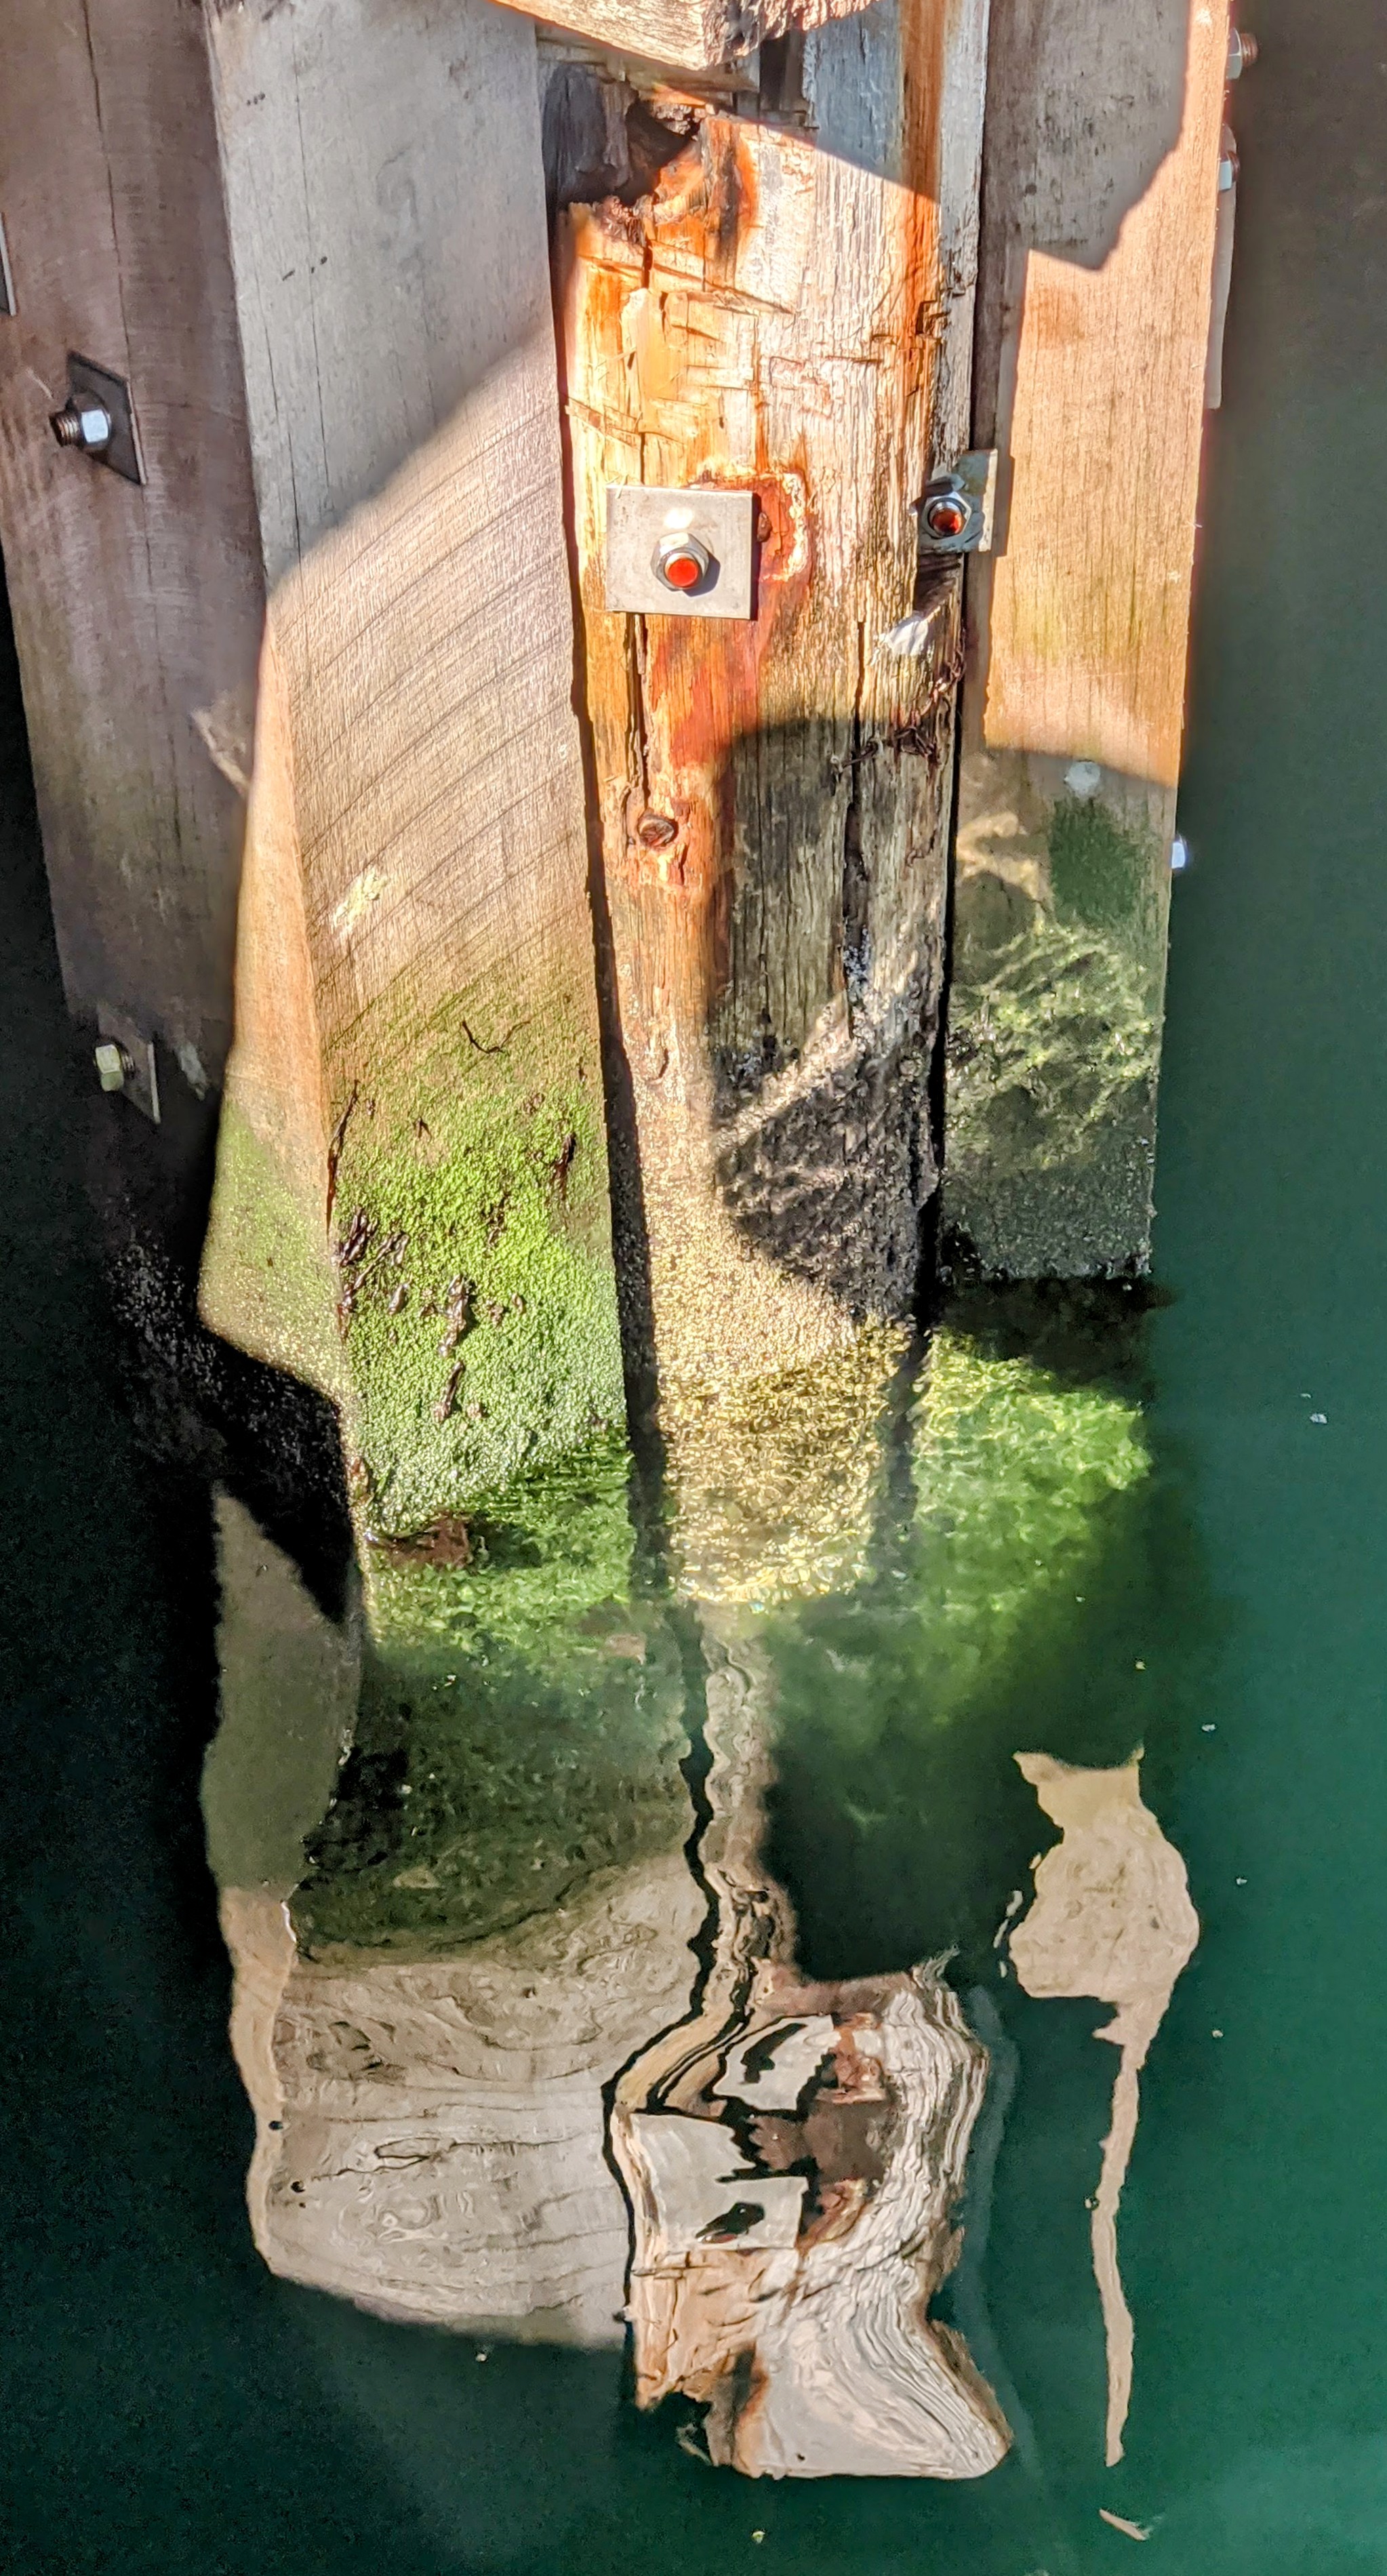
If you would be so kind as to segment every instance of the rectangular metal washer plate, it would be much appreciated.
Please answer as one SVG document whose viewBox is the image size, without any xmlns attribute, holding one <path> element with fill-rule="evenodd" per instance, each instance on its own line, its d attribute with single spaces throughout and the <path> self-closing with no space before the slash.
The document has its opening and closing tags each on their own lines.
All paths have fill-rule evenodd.
<svg viewBox="0 0 1387 2576">
<path fill-rule="evenodd" d="M 89 451 L 91 461 L 106 465 L 117 474 L 139 485 L 144 481 L 136 425 L 128 386 L 120 377 L 71 351 L 68 360 L 68 394 L 92 398 L 107 411 L 112 424 L 110 439 L 104 450 Z"/>
<path fill-rule="evenodd" d="M 609 610 L 692 618 L 749 619 L 753 613 L 753 542 L 757 499 L 753 492 L 694 487 L 684 489 L 611 484 L 607 487 L 606 604 Z M 694 594 L 667 588 L 655 571 L 654 558 L 661 539 L 675 532 L 700 538 L 712 559 L 711 574 Z"/>
</svg>

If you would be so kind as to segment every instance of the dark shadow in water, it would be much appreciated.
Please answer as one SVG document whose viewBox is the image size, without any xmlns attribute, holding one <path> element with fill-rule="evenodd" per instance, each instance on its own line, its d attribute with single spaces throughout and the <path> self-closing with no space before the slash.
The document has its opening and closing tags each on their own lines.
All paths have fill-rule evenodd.
<svg viewBox="0 0 1387 2576">
<path fill-rule="evenodd" d="M 126 1415 L 78 1144 L 87 1087 L 63 1009 L 8 633 L 0 647 L 0 962 L 4 1007 L 0 1299 L 6 1433 L 0 1455 L 6 1561 L 0 1596 L 6 2065 L 7 2423 L 24 2426 L 3 2505 L 8 2564 L 33 2576 L 91 2570 L 285 2568 L 334 2576 L 350 2564 L 379 2564 L 399 2539 L 400 2500 L 361 2489 L 355 2426 L 331 2421 L 283 2297 L 251 2252 L 242 2197 L 252 2122 L 225 2043 L 231 1987 L 203 1847 L 197 1778 L 216 1715 L 211 1526 L 205 1484 L 167 1459 L 151 1468 Z M 353 2558 L 355 2525 L 372 2531 L 380 2557 Z"/>
</svg>

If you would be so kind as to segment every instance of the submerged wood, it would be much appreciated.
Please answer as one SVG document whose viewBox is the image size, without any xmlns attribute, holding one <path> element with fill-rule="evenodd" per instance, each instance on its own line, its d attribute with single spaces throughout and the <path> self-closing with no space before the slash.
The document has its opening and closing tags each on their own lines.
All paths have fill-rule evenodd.
<svg viewBox="0 0 1387 2576">
<path fill-rule="evenodd" d="M 1118 2267 L 1116 2217 L 1139 2112 L 1139 2076 L 1176 1984 L 1199 1939 L 1199 1921 L 1189 1897 L 1184 1863 L 1140 1797 L 1140 1756 L 1111 1771 L 1074 1768 L 1043 1754 L 1018 1754 L 1017 1764 L 1064 1837 L 1035 1869 L 1035 1900 L 1010 1937 L 1010 1956 L 1025 1991 L 1037 1997 L 1094 1996 L 1119 2008 L 1095 2034 L 1121 2050 L 1091 2227 L 1093 2258 L 1105 2325 L 1108 2376 L 1105 2459 L 1110 2467 L 1120 2460 L 1132 2386 L 1134 2330 Z"/>
<path fill-rule="evenodd" d="M 953 2213 L 987 2079 L 987 2052 L 967 2028 L 957 1999 L 931 1968 L 835 1984 L 806 1983 L 795 1971 L 789 1905 L 759 1865 L 761 1799 L 767 1777 L 765 1668 L 727 1616 L 707 1613 L 711 1819 L 700 1854 L 712 1901 L 712 1963 L 696 2010 L 625 2072 L 615 2090 L 610 2140 L 632 2204 L 634 2239 L 630 2286 L 638 2403 L 648 2408 L 676 2390 L 705 2404 L 709 2457 L 751 2475 L 981 2475 L 1003 2457 L 1010 2435 L 959 2335 L 928 2317 L 929 2299 L 957 2256 Z"/>
</svg>

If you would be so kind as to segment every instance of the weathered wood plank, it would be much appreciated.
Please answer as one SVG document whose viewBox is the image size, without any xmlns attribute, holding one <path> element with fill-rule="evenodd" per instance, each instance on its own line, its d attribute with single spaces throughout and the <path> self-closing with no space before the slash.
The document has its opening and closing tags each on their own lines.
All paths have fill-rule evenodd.
<svg viewBox="0 0 1387 2576">
<path fill-rule="evenodd" d="M 278 976 L 291 899 L 252 917 L 239 962 L 237 1027 L 203 1307 L 219 1329 L 329 1385 L 345 1402 L 363 1518 L 384 1531 L 409 1529 L 589 1437 L 623 1402 L 611 1261 L 581 764 L 571 701 L 572 648 L 532 28 L 479 0 L 383 13 L 356 0 L 299 0 L 289 8 L 212 11 L 209 29 L 269 603 L 247 881 L 277 864 L 257 844 L 293 845 L 321 1105 L 317 1124 L 277 1104 L 256 996 Z M 279 1291 L 261 1211 L 267 1189 L 299 1208 L 300 1267 L 321 1275 L 325 1214 L 336 1244 L 342 1355 L 326 1380 L 318 1341 L 265 1331 Z M 277 757 L 282 708 L 281 795 L 258 793 Z M 300 1104 L 315 1090 L 307 1066 L 289 1086 Z"/>
<path fill-rule="evenodd" d="M 104 1000 L 157 1037 L 195 1091 L 218 1081 L 230 1034 L 230 987 L 241 813 L 237 795 L 201 739 L 214 708 L 242 732 L 252 695 L 263 602 L 240 366 L 202 33 L 196 12 L 125 0 L 56 12 L 35 0 L 16 0 L 7 12 L 0 123 L 5 223 L 18 312 L 0 320 L 0 524 L 59 947 L 70 1008 L 89 1023 Z M 64 400 L 68 350 L 83 352 L 132 385 L 148 477 L 140 488 L 53 443 L 47 414 Z"/>
<path fill-rule="evenodd" d="M 561 0 L 560 8 L 544 13 L 549 25 L 587 39 L 614 55 L 623 53 L 651 64 L 696 71 L 741 64 L 754 70 L 757 48 L 858 13 L 870 0 Z"/>
<path fill-rule="evenodd" d="M 945 1220 L 987 1269 L 1073 1274 L 1143 1265 L 1148 1254 L 1170 847 L 1180 755 L 1228 37 L 1225 0 L 1160 0 L 1135 22 L 1077 0 L 997 0 L 991 33 L 976 432 L 1008 457 L 1000 549 L 969 572 L 970 667 L 965 685 L 951 1022 Z"/>
<path fill-rule="evenodd" d="M 925 661 L 891 659 L 878 646 L 916 599 L 915 502 L 931 470 L 965 444 L 985 10 L 912 0 L 807 37 L 797 120 L 728 114 L 691 94 L 654 93 L 674 154 L 637 204 L 574 205 L 560 216 L 558 261 L 587 686 L 621 1036 L 632 1089 L 664 1431 L 711 1429 L 704 1399 L 776 1382 L 774 1409 L 794 1416 L 793 1372 L 834 1364 L 852 1379 L 861 1328 L 909 1317 L 915 1296 L 921 1215 L 936 1181 L 927 1094 L 941 979 L 957 600 L 943 588 Z M 752 488 L 760 533 L 756 616 L 746 624 L 616 616 L 605 610 L 602 568 L 606 485 L 634 481 Z"/>
</svg>

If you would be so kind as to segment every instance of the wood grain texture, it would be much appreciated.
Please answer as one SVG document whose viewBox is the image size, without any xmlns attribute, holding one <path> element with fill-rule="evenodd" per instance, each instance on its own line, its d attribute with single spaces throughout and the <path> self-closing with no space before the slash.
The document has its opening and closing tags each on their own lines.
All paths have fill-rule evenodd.
<svg viewBox="0 0 1387 2576">
<path fill-rule="evenodd" d="M 977 436 L 1005 454 L 1000 548 L 971 567 L 958 839 L 957 950 L 951 1020 L 946 1219 L 989 1270 L 1072 1273 L 1141 1267 L 1148 1256 L 1171 829 L 1180 763 L 1228 33 L 1225 0 L 1161 0 L 1134 24 L 1084 0 L 999 0 L 992 31 L 978 341 Z"/>
<path fill-rule="evenodd" d="M 350 1425 L 364 1512 L 379 1526 L 404 1529 L 582 1438 L 622 1402 L 609 1240 L 581 761 L 572 708 L 572 646 L 532 28 L 479 0 L 378 10 L 359 0 L 295 0 L 210 14 L 209 27 L 275 662 L 282 682 L 302 918 L 321 1056 L 322 1123 L 309 1222 L 336 1228 Z M 240 1221 L 222 1230 L 204 1294 L 225 1329 L 257 1334 L 267 1247 Z M 246 1053 L 233 1063 L 230 1106 L 262 1154 L 279 1150 L 252 1055 L 253 987 L 279 967 L 243 951 Z M 459 1359 L 449 1300 L 481 1327 Z M 483 1320 L 493 1306 L 512 1317 L 504 1342 Z M 226 1192 L 235 1198 L 234 1139 L 224 1154 Z"/>
<path fill-rule="evenodd" d="M 563 0 L 560 8 L 545 11 L 548 24 L 586 38 L 612 53 L 625 53 L 647 62 L 695 71 L 748 62 L 762 43 L 856 14 L 869 0 Z"/>
<path fill-rule="evenodd" d="M 19 311 L 0 321 L 0 525 L 59 946 L 70 1008 L 92 1020 L 98 1000 L 115 1005 L 165 1044 L 196 1089 L 218 1079 L 230 1034 L 232 950 L 242 808 L 234 788 L 207 751 L 204 718 L 219 707 L 223 732 L 248 732 L 263 600 L 241 376 L 205 56 L 197 13 L 144 0 L 78 0 L 65 11 L 19 0 L 7 10 L 0 124 L 5 220 Z M 139 488 L 53 443 L 47 414 L 64 399 L 69 349 L 109 367 L 131 384 L 148 480 Z"/>
<path fill-rule="evenodd" d="M 1139 42 L 1102 9 L 1034 0 L 1021 11 L 998 11 L 992 95 L 1010 103 L 1011 129 L 989 133 L 987 296 L 998 347 L 998 428 L 1012 465 L 1006 545 L 978 580 L 987 597 L 980 735 L 985 747 L 1085 759 L 1158 790 L 1172 790 L 1179 774 L 1228 30 L 1223 0 L 1165 0 L 1146 14 Z M 1028 152 L 1015 140 L 1018 99 L 1061 95 L 1066 118 L 1028 117 Z"/>
<path fill-rule="evenodd" d="M 906 0 L 806 37 L 799 125 L 657 94 L 655 111 L 683 127 L 684 143 L 637 205 L 574 206 L 560 216 L 558 269 L 590 720 L 622 1041 L 633 1091 L 656 1361 L 668 1409 L 682 1391 L 751 1382 L 850 1349 L 864 1320 L 904 1317 L 913 1303 L 920 1212 L 935 1183 L 926 1089 L 940 988 L 956 601 L 942 597 L 925 660 L 893 663 L 877 647 L 916 597 L 914 502 L 933 465 L 965 443 L 985 11 L 962 1 Z M 757 614 L 747 625 L 613 617 L 603 608 L 601 543 L 609 481 L 751 487 L 760 519 Z"/>
</svg>

